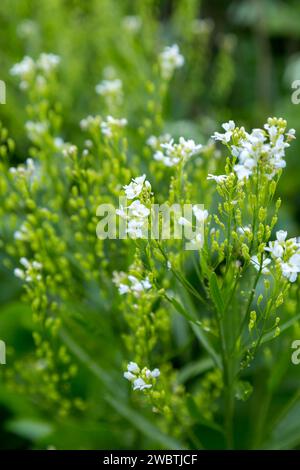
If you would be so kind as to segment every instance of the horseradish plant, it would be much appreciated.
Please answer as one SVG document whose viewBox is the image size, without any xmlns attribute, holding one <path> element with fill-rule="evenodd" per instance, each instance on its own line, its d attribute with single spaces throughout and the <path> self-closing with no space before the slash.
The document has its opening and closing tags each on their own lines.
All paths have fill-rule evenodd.
<svg viewBox="0 0 300 470">
<path fill-rule="evenodd" d="M 153 82 L 147 82 L 145 96 L 145 117 L 135 134 L 142 143 L 138 154 L 130 149 L 133 141 L 125 136 L 131 121 L 122 115 L 123 91 L 120 78 L 106 79 L 95 87 L 111 114 L 107 116 L 96 115 L 84 117 L 79 124 L 85 138 L 82 150 L 62 138 L 61 109 L 55 98 L 58 88 L 57 74 L 60 58 L 53 54 L 43 54 L 36 60 L 26 57 L 12 68 L 29 100 L 26 130 L 31 143 L 30 154 L 23 165 L 9 165 L 9 154 L 14 152 L 14 144 L 1 127 L 1 250 L 6 253 L 5 264 L 24 285 L 25 298 L 33 312 L 35 351 L 5 370 L 7 385 L 34 398 L 41 408 L 57 410 L 61 418 L 75 410 L 82 413 L 90 406 L 89 400 L 78 396 L 72 387 L 82 360 L 99 379 L 99 396 L 141 431 L 149 434 L 149 419 L 158 427 L 155 437 L 160 446 L 204 447 L 197 426 L 202 425 L 225 437 L 229 448 L 234 446 L 235 400 L 246 401 L 252 394 L 252 383 L 244 378 L 263 346 L 277 337 L 297 319 L 295 313 L 297 302 L 284 309 L 286 299 L 295 299 L 297 277 L 300 270 L 300 242 L 295 238 L 290 238 L 278 221 L 280 201 L 276 196 L 277 185 L 286 163 L 285 152 L 296 135 L 283 119 L 269 118 L 264 127 L 250 132 L 230 121 L 223 125 L 225 133 L 216 132 L 206 145 L 197 144 L 186 136 L 175 140 L 164 131 L 162 113 L 163 101 L 175 69 L 183 67 L 185 60 L 176 44 L 162 51 L 154 68 Z M 153 203 L 184 206 L 190 204 L 194 220 L 204 224 L 204 230 L 190 241 L 196 249 L 186 250 L 183 240 L 143 237 Z M 118 217 L 126 221 L 128 238 L 124 240 L 105 240 L 96 236 L 97 208 L 103 203 L 117 206 L 119 196 L 127 196 L 126 207 L 117 207 Z M 107 357 L 105 340 L 97 341 L 97 328 L 109 328 L 126 347 L 118 359 Z M 189 366 L 199 354 L 207 360 L 195 386 L 184 385 Z M 188 227 L 189 220 L 182 216 L 171 221 L 172 226 Z M 101 370 L 96 364 L 104 355 L 108 370 Z M 183 348 L 175 338 L 179 334 L 188 340 Z M 138 408 L 147 418 L 136 418 Z M 132 403 L 126 394 L 132 387 Z M 149 418 L 148 410 L 155 413 Z"/>
</svg>

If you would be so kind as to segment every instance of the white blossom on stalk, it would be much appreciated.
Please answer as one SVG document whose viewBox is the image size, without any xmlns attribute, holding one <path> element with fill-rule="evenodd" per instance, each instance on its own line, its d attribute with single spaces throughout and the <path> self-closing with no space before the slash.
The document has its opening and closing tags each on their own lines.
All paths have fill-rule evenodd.
<svg viewBox="0 0 300 470">
<path fill-rule="evenodd" d="M 232 120 L 228 121 L 230 122 L 224 123 L 223 122 L 222 126 L 225 131 L 223 134 L 216 131 L 212 137 L 212 138 L 217 141 L 221 141 L 222 143 L 227 144 L 231 139 L 233 132 L 233 131 L 235 128 L 235 122 Z"/>
<path fill-rule="evenodd" d="M 175 144 L 173 138 L 169 142 L 160 144 L 161 150 L 156 151 L 154 155 L 154 159 L 161 162 L 168 167 L 172 167 L 176 165 L 180 162 L 185 163 L 188 159 L 194 155 L 198 154 L 202 148 L 201 144 L 196 145 L 193 139 L 186 140 L 183 136 L 179 138 L 179 143 Z"/>
<path fill-rule="evenodd" d="M 195 204 L 192 208 L 194 214 L 198 222 L 204 222 L 207 218 L 209 214 L 207 210 L 203 209 L 196 205 Z"/>
<path fill-rule="evenodd" d="M 120 295 L 131 293 L 137 298 L 142 294 L 148 292 L 152 288 L 152 284 L 149 280 L 148 276 L 143 279 L 138 279 L 136 276 L 124 273 L 125 272 L 113 272 L 113 282 L 118 288 Z"/>
<path fill-rule="evenodd" d="M 159 56 L 159 60 L 162 76 L 165 79 L 170 79 L 172 76 L 176 68 L 181 68 L 184 64 L 184 57 L 180 53 L 178 45 L 174 43 L 174 45 L 165 48 Z"/>
<path fill-rule="evenodd" d="M 300 271 L 300 253 L 296 253 L 289 258 L 288 262 L 282 262 L 281 264 L 281 268 L 283 276 L 287 278 L 292 283 L 296 281 L 297 279 L 298 274 Z"/>
<path fill-rule="evenodd" d="M 134 362 L 130 362 L 127 366 L 127 370 L 123 373 L 123 377 L 132 383 L 132 387 L 134 391 L 139 390 L 141 391 L 149 389 L 155 384 L 156 380 L 160 375 L 160 370 L 157 368 L 153 369 L 152 371 L 146 367 L 142 369 Z"/>
<path fill-rule="evenodd" d="M 134 178 L 130 184 L 124 186 L 125 193 L 127 198 L 130 199 L 134 199 L 138 197 L 141 193 L 144 188 L 149 189 L 151 188 L 150 182 L 146 180 L 146 176 L 145 174 L 141 176 Z"/>
<path fill-rule="evenodd" d="M 25 163 L 24 165 L 18 165 L 18 167 L 10 167 L 9 169 L 10 175 L 11 173 L 14 177 L 27 178 L 29 179 L 27 180 L 31 180 L 36 173 L 36 167 L 33 159 L 29 158 L 28 158 Z"/>
<path fill-rule="evenodd" d="M 208 174 L 207 179 L 208 180 L 212 180 L 218 183 L 220 183 L 224 182 L 228 179 L 228 175 L 218 175 Z"/>
<path fill-rule="evenodd" d="M 59 64 L 61 59 L 58 55 L 51 53 L 41 53 L 37 61 L 37 65 L 40 69 L 46 73 L 48 73 L 55 69 Z"/>
<path fill-rule="evenodd" d="M 27 258 L 24 257 L 20 258 L 20 263 L 23 267 L 25 269 L 15 268 L 14 271 L 14 275 L 22 280 L 29 283 L 35 280 L 40 281 L 42 277 L 41 276 L 40 272 L 42 269 L 42 264 L 36 260 L 30 261 Z"/>
<path fill-rule="evenodd" d="M 26 241 L 28 240 L 28 234 L 29 236 L 27 225 L 26 227 L 26 223 L 23 223 L 20 228 L 20 229 L 14 232 L 14 238 L 15 240 Z"/>
<path fill-rule="evenodd" d="M 107 116 L 106 121 L 101 122 L 100 126 L 103 135 L 109 138 L 113 137 L 114 135 L 118 133 L 119 130 L 127 125 L 127 119 L 123 118 L 119 119 L 114 118 L 111 116 Z"/>
<path fill-rule="evenodd" d="M 128 207 L 129 217 L 131 217 L 144 218 L 149 216 L 150 212 L 150 210 L 143 204 L 138 200 L 136 200 L 132 202 L 132 204 Z"/>
<path fill-rule="evenodd" d="M 47 122 L 41 122 L 27 121 L 25 124 L 25 128 L 27 132 L 27 134 L 30 140 L 35 141 L 45 134 L 48 130 L 49 126 Z"/>
<path fill-rule="evenodd" d="M 19 77 L 22 80 L 27 80 L 30 75 L 35 71 L 35 64 L 34 60 L 30 57 L 29 56 L 25 56 L 21 61 L 21 62 L 15 64 L 10 70 L 11 75 Z"/>
<path fill-rule="evenodd" d="M 272 179 L 280 170 L 286 166 L 285 155 L 285 150 L 290 146 L 289 141 L 295 137 L 295 130 L 291 129 L 286 134 L 286 121 L 280 118 L 269 118 L 263 129 L 253 129 L 250 133 L 246 132 L 244 128 L 236 128 L 233 120 L 222 125 L 226 132 L 223 134 L 216 132 L 213 137 L 215 140 L 219 140 L 231 150 L 233 156 L 237 161 L 233 168 L 236 174 L 238 179 L 242 181 L 249 178 L 256 172 L 258 167 L 264 172 L 269 179 Z"/>
<path fill-rule="evenodd" d="M 120 103 L 122 99 L 123 94 L 122 87 L 123 89 L 122 81 L 119 79 L 113 79 L 109 80 L 104 80 L 98 84 L 96 85 L 95 89 L 97 94 L 104 97 L 109 99 L 113 99 Z"/>
<path fill-rule="evenodd" d="M 130 16 L 125 16 L 122 21 L 122 25 L 125 30 L 130 33 L 134 34 L 138 32 L 141 29 L 142 25 L 142 18 L 136 15 L 132 15 Z"/>
<path fill-rule="evenodd" d="M 80 124 L 80 128 L 84 131 L 91 131 L 94 127 L 95 129 L 99 127 L 100 127 L 101 121 L 101 117 L 98 115 L 95 116 L 89 115 L 87 117 L 82 119 L 79 124 Z"/>
<path fill-rule="evenodd" d="M 162 144 L 170 142 L 171 138 L 171 135 L 167 133 L 165 134 L 163 134 L 157 137 L 153 135 L 152 135 L 147 139 L 146 143 L 154 150 L 159 150 L 159 149 L 161 145 Z"/>
<path fill-rule="evenodd" d="M 278 262 L 281 269 L 282 275 L 286 278 L 291 282 L 295 282 L 297 280 L 298 274 L 300 271 L 300 244 L 299 240 L 295 238 L 287 239 L 287 231 L 281 230 L 276 232 L 276 240 L 269 242 L 268 246 L 265 249 L 265 251 L 269 252 L 272 258 Z"/>
</svg>

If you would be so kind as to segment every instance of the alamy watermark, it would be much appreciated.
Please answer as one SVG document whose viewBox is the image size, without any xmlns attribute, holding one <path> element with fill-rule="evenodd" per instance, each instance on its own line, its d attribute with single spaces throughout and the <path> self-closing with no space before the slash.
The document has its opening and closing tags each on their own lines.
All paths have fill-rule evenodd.
<svg viewBox="0 0 300 470">
<path fill-rule="evenodd" d="M 292 103 L 297 105 L 300 104 L 300 81 L 299 79 L 294 81 L 293 82 L 291 86 L 294 91 L 293 92 L 291 96 L 291 101 Z"/>
<path fill-rule="evenodd" d="M 136 239 L 175 240 L 185 240 L 185 250 L 198 250 L 202 248 L 204 239 L 204 223 L 208 213 L 202 204 L 184 204 L 183 206 L 175 203 L 171 205 L 167 203 L 159 204 L 151 204 L 148 208 L 138 201 L 133 202 L 128 208 L 126 197 L 119 197 L 119 208 L 111 204 L 102 204 L 98 206 L 96 215 L 102 218 L 97 225 L 96 231 L 98 239 L 125 239 L 129 238 Z"/>
<path fill-rule="evenodd" d="M 6 104 L 6 85 L 4 81 L 2 80 L 0 80 L 0 104 Z"/>
<path fill-rule="evenodd" d="M 291 360 L 294 365 L 299 365 L 300 363 L 300 340 L 294 340 L 291 346 L 292 349 L 294 350 L 291 356 Z"/>
<path fill-rule="evenodd" d="M 5 365 L 6 363 L 6 345 L 4 341 L 2 340 L 0 340 L 0 365 Z"/>
</svg>

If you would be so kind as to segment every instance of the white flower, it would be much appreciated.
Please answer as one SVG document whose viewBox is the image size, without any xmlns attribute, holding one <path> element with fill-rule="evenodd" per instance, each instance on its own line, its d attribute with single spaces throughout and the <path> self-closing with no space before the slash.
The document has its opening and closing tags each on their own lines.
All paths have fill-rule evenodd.
<svg viewBox="0 0 300 470">
<path fill-rule="evenodd" d="M 296 132 L 295 129 L 291 128 L 286 134 L 286 136 L 287 136 L 289 140 L 295 139 L 296 138 L 296 134 L 295 136 Z"/>
<path fill-rule="evenodd" d="M 130 372 L 135 373 L 139 373 L 140 371 L 140 370 L 139 366 L 134 362 L 132 361 L 128 363 L 127 370 Z"/>
<path fill-rule="evenodd" d="M 12 67 L 10 71 L 11 75 L 20 77 L 23 80 L 25 80 L 34 72 L 35 68 L 35 64 L 34 60 L 30 57 L 29 56 L 25 56 L 22 60 L 22 61 L 16 64 Z"/>
<path fill-rule="evenodd" d="M 288 262 L 283 262 L 281 263 L 281 267 L 282 273 L 284 277 L 288 278 L 289 281 L 293 283 L 297 280 L 297 276 L 300 271 L 300 253 L 295 253 L 297 254 L 292 255 Z"/>
<path fill-rule="evenodd" d="M 15 231 L 14 235 L 14 239 L 18 240 L 25 241 L 28 239 L 28 229 L 26 225 L 26 223 L 23 223 L 19 230 Z"/>
<path fill-rule="evenodd" d="M 151 372 L 151 376 L 154 378 L 156 378 L 160 376 L 160 370 L 157 368 L 153 369 Z"/>
<path fill-rule="evenodd" d="M 136 239 L 144 238 L 144 233 L 143 228 L 145 227 L 145 223 L 144 220 L 142 220 L 134 218 L 134 219 L 129 220 L 126 231 L 131 237 L 131 238 Z"/>
<path fill-rule="evenodd" d="M 157 137 L 153 135 L 152 135 L 147 139 L 146 143 L 154 150 L 160 149 L 159 148 L 161 144 L 169 142 L 171 139 L 171 135 L 169 134 L 164 134 Z"/>
<path fill-rule="evenodd" d="M 132 381 L 136 379 L 136 376 L 130 372 L 127 371 L 123 373 L 124 378 L 125 378 L 130 381 Z"/>
<path fill-rule="evenodd" d="M 58 150 L 63 149 L 66 144 L 62 137 L 58 137 L 60 136 L 56 137 L 53 140 L 54 145 Z"/>
<path fill-rule="evenodd" d="M 239 227 L 237 228 L 237 232 L 241 234 L 250 233 L 252 232 L 252 227 L 250 225 L 246 225 L 246 226 Z"/>
<path fill-rule="evenodd" d="M 263 170 L 269 179 L 273 178 L 279 170 L 286 166 L 285 158 L 285 150 L 291 145 L 284 139 L 291 140 L 288 136 L 284 134 L 286 126 L 286 122 L 281 119 L 269 118 L 263 129 L 253 129 L 250 135 L 242 128 L 239 133 L 239 142 L 235 145 L 231 146 L 232 153 L 238 159 L 238 163 L 234 168 L 239 179 L 249 178 L 255 171 L 260 161 L 263 161 Z"/>
<path fill-rule="evenodd" d="M 184 57 L 180 53 L 178 45 L 176 43 L 170 47 L 166 47 L 160 55 L 159 58 L 160 66 L 163 79 L 170 79 L 172 75 L 176 68 L 181 68 L 184 64 Z"/>
<path fill-rule="evenodd" d="M 227 180 L 228 176 L 226 175 L 218 175 L 208 174 L 207 179 L 208 180 L 213 180 L 218 183 L 221 183 Z"/>
<path fill-rule="evenodd" d="M 137 378 L 133 383 L 133 390 L 142 390 L 151 388 L 152 386 L 151 384 L 147 384 L 142 378 Z"/>
<path fill-rule="evenodd" d="M 286 239 L 287 235 L 287 231 L 281 230 L 280 230 L 276 232 L 276 237 L 279 242 L 284 242 Z"/>
<path fill-rule="evenodd" d="M 263 260 L 261 272 L 264 274 L 269 274 L 270 270 L 266 267 L 271 263 L 271 258 L 267 258 Z M 259 271 L 261 267 L 261 263 L 257 255 L 253 255 L 250 260 L 253 265 L 257 271 Z"/>
<path fill-rule="evenodd" d="M 284 253 L 284 249 L 282 245 L 277 241 L 273 242 L 271 242 L 269 243 L 269 247 L 266 247 L 265 250 L 266 251 L 270 252 L 275 258 L 280 258 L 282 257 Z"/>
<path fill-rule="evenodd" d="M 101 122 L 101 117 L 97 115 L 96 116 L 88 115 L 88 116 L 80 121 L 80 126 L 82 130 L 87 131 L 85 130 L 90 130 L 94 127 L 95 128 L 99 127 Z"/>
<path fill-rule="evenodd" d="M 121 272 L 119 273 L 115 272 L 113 274 L 113 282 L 118 288 L 120 294 L 123 295 L 128 293 L 132 293 L 135 297 L 139 297 L 142 293 L 146 292 L 152 288 L 152 284 L 150 282 L 148 276 L 144 279 L 139 280 L 136 276 L 130 275 L 125 274 L 127 273 Z M 130 369 L 131 373 L 133 371 Z"/>
<path fill-rule="evenodd" d="M 118 102 L 121 102 L 123 94 L 122 92 L 123 84 L 122 86 L 122 81 L 119 79 L 114 79 L 110 80 L 104 80 L 97 85 L 95 86 L 96 93 L 106 98 L 110 99 L 114 99 Z"/>
<path fill-rule="evenodd" d="M 225 133 L 224 134 L 217 132 L 216 131 L 212 137 L 212 138 L 217 141 L 221 141 L 222 143 L 227 144 L 231 139 L 233 132 L 235 128 L 235 122 L 232 120 L 228 121 L 230 122 L 224 123 L 223 122 L 222 126 L 225 131 Z"/>
<path fill-rule="evenodd" d="M 160 146 L 164 151 L 159 150 L 155 152 L 154 157 L 155 160 L 163 162 L 165 166 L 170 167 L 177 165 L 181 161 L 185 162 L 191 157 L 199 153 L 202 148 L 201 144 L 196 145 L 193 139 L 186 140 L 183 136 L 179 138 L 179 143 L 175 144 L 173 138 L 169 142 L 161 143 Z"/>
<path fill-rule="evenodd" d="M 234 170 L 237 174 L 237 176 L 239 180 L 243 180 L 245 177 L 247 180 L 252 173 L 252 169 L 248 168 L 243 165 L 240 165 L 238 164 L 234 166 Z"/>
<path fill-rule="evenodd" d="M 127 208 L 122 206 L 121 204 L 119 207 L 119 209 L 116 209 L 116 214 L 120 216 L 121 218 L 126 219 L 128 218 L 128 213 Z"/>
<path fill-rule="evenodd" d="M 60 58 L 59 56 L 52 53 L 41 53 L 37 61 L 37 66 L 45 72 L 48 73 L 50 72 L 58 66 L 60 62 Z"/>
<path fill-rule="evenodd" d="M 141 370 L 139 366 L 134 362 L 130 362 L 127 366 L 127 371 L 123 373 L 124 378 L 131 382 L 132 382 L 133 390 L 139 390 L 150 389 L 155 381 L 160 375 L 160 372 L 158 368 L 153 369 L 152 371 L 145 367 Z"/>
<path fill-rule="evenodd" d="M 21 279 L 25 279 L 25 272 L 19 268 L 15 268 L 14 271 L 14 275 L 19 278 Z"/>
<path fill-rule="evenodd" d="M 38 26 L 36 22 L 30 19 L 25 19 L 18 24 L 17 29 L 17 34 L 22 38 L 27 38 L 38 30 Z"/>
<path fill-rule="evenodd" d="M 110 138 L 122 128 L 126 126 L 127 124 L 127 119 L 124 118 L 120 119 L 113 118 L 112 116 L 107 116 L 106 121 L 101 122 L 100 126 L 101 128 L 102 134 Z"/>
<path fill-rule="evenodd" d="M 128 285 L 124 284 L 121 283 L 119 286 L 118 290 L 119 290 L 120 295 L 123 295 L 131 291 L 130 290 L 130 289 Z"/>
<path fill-rule="evenodd" d="M 201 233 L 199 233 L 189 242 L 192 243 L 194 245 L 198 245 L 202 246 L 203 241 L 203 237 Z"/>
<path fill-rule="evenodd" d="M 45 134 L 47 132 L 48 128 L 48 124 L 45 122 L 41 122 L 27 121 L 25 124 L 25 128 L 27 132 L 27 134 L 30 139 L 30 140 L 35 141 Z"/>
<path fill-rule="evenodd" d="M 122 25 L 125 30 L 131 33 L 137 33 L 141 28 L 142 24 L 142 20 L 139 16 L 135 16 L 131 15 L 133 16 L 125 16 L 122 21 Z"/>
<path fill-rule="evenodd" d="M 150 212 L 150 210 L 138 200 L 136 200 L 128 207 L 130 215 L 139 218 L 144 218 L 149 216 Z"/>
<path fill-rule="evenodd" d="M 24 270 L 17 268 L 14 269 L 14 275 L 19 278 L 26 281 L 27 282 L 31 282 L 35 279 L 39 281 L 40 279 L 41 281 L 41 276 L 39 272 L 42 268 L 42 264 L 34 260 L 31 262 L 26 258 L 21 256 L 20 260 L 20 264 L 25 268 Z"/>
<path fill-rule="evenodd" d="M 198 222 L 203 222 L 207 219 L 208 215 L 209 215 L 207 210 L 201 208 L 196 205 L 195 204 L 192 208 L 194 214 Z"/>
<path fill-rule="evenodd" d="M 141 176 L 133 179 L 132 178 L 132 182 L 128 185 L 124 186 L 126 197 L 129 199 L 133 199 L 139 196 L 141 193 L 143 189 L 144 185 L 149 188 L 150 183 L 146 180 L 146 176 L 145 174 Z"/>
</svg>

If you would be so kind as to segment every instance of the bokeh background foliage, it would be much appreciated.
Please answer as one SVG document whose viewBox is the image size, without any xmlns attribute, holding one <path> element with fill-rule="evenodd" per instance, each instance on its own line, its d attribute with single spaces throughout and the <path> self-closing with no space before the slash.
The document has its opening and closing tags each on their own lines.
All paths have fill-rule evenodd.
<svg viewBox="0 0 300 470">
<path fill-rule="evenodd" d="M 41 52 L 53 52 L 61 57 L 56 98 L 63 113 L 62 138 L 79 146 L 83 141 L 78 122 L 88 114 L 107 114 L 104 103 L 95 94 L 95 86 L 111 66 L 123 83 L 124 97 L 122 113 L 129 120 L 128 135 L 134 165 L 143 142 L 143 136 L 138 131 L 144 121 L 148 81 L 153 78 L 153 69 L 158 54 L 164 46 L 179 43 L 186 65 L 176 73 L 161 111 L 164 121 L 164 130 L 175 136 L 183 135 L 204 143 L 220 123 L 232 118 L 240 125 L 260 127 L 269 115 L 283 116 L 298 132 L 300 107 L 291 103 L 291 83 L 300 77 L 300 3 L 296 0 L 246 0 L 233 2 L 225 0 L 89 0 L 50 0 L 44 1 L 2 0 L 0 6 L 0 78 L 7 83 L 7 104 L 0 107 L 0 119 L 16 142 L 12 163 L 16 165 L 27 159 L 30 146 L 24 128 L 27 100 L 8 70 L 26 54 L 36 59 Z M 51 446 L 58 448 L 177 448 L 183 444 L 159 429 L 156 418 L 147 407 L 136 406 L 122 375 L 124 363 L 128 358 L 122 339 L 124 325 L 115 288 L 104 279 L 101 292 L 94 282 L 84 282 L 79 272 L 75 285 L 82 287 L 66 300 L 63 340 L 79 369 L 68 393 L 83 399 L 77 408 L 60 417 L 55 406 L 35 393 L 35 383 L 25 389 L 10 385 L 6 374 L 2 374 L 0 392 L 1 448 L 44 448 Z M 241 401 L 236 414 L 237 446 L 243 448 L 254 446 L 279 449 L 300 447 L 300 406 L 298 400 L 290 401 L 299 388 L 299 369 L 290 362 L 290 342 L 297 337 L 297 326 L 266 349 L 261 359 L 254 363 L 248 373 L 255 391 L 245 406 Z M 22 300 L 22 288 L 10 270 L 1 261 L 0 317 L 0 336 L 7 344 L 7 366 L 0 366 L 9 370 L 11 361 L 24 369 L 33 351 L 31 309 Z M 184 321 L 173 311 L 171 317 L 173 335 L 170 360 L 189 391 L 196 391 L 201 378 L 212 366 L 198 342 L 193 337 Z M 281 222 L 291 236 L 299 234 L 299 139 L 289 151 L 287 168 L 283 175 L 279 191 L 284 203 L 281 212 Z M 203 423 L 195 431 L 207 448 L 219 448 L 225 445 L 220 434 Z M 141 27 L 135 34 L 125 29 L 124 16 L 137 15 L 141 20 Z M 126 258 L 120 262 L 116 253 L 112 258 L 116 268 L 126 267 Z M 267 429 L 268 417 L 277 416 L 273 429 Z M 147 168 L 147 162 L 141 161 L 137 172 Z M 1 260 L 5 250 L 1 248 Z M 262 421 L 266 429 L 260 429 Z"/>
</svg>

